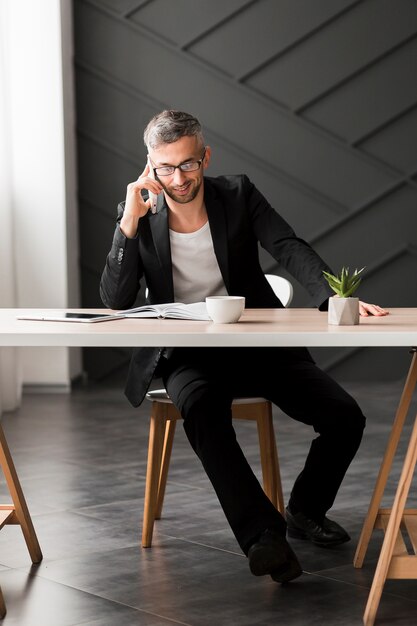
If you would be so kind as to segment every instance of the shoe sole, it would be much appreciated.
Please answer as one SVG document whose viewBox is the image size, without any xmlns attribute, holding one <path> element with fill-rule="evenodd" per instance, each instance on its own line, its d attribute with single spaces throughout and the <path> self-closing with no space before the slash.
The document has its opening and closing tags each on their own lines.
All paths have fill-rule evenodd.
<svg viewBox="0 0 417 626">
<path fill-rule="evenodd" d="M 284 570 L 288 561 L 280 555 L 272 554 L 270 549 L 263 550 L 259 548 L 250 556 L 250 570 L 253 575 L 257 576 L 261 576 L 269 574 L 273 571 L 279 571 Z"/>
<path fill-rule="evenodd" d="M 284 584 L 289 582 L 294 579 L 299 577 L 303 572 L 300 565 L 298 563 L 290 563 L 290 566 L 282 571 L 273 571 L 270 575 L 272 579 L 276 582 Z"/>
<path fill-rule="evenodd" d="M 348 542 L 351 538 L 347 535 L 345 537 L 331 541 L 320 541 L 316 540 L 307 533 L 299 529 L 287 527 L 287 532 L 288 536 L 292 538 L 306 540 L 310 540 L 314 544 L 323 547 L 331 547 L 339 545 Z"/>
<path fill-rule="evenodd" d="M 250 558 L 250 570 L 253 575 L 258 576 L 270 575 L 275 582 L 286 583 L 300 576 L 303 572 L 299 563 L 295 555 L 290 555 L 290 559 L 284 557 L 284 560 L 276 555 L 272 555 L 270 550 L 264 550 L 258 549 Z"/>
</svg>

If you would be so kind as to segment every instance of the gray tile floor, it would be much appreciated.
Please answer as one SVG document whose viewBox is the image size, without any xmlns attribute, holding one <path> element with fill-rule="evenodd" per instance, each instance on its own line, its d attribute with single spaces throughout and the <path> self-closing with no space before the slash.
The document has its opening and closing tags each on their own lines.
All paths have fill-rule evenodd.
<svg viewBox="0 0 417 626">
<path fill-rule="evenodd" d="M 352 559 L 402 385 L 398 383 L 344 384 L 360 403 L 369 421 L 360 451 L 348 473 L 331 515 L 349 530 L 353 541 L 334 549 L 322 549 L 301 541 L 291 541 L 306 574 L 283 588 L 268 577 L 254 578 L 228 527 L 208 481 L 188 445 L 181 428 L 177 432 L 162 520 L 156 523 L 153 548 L 144 550 L 139 546 L 145 475 L 149 405 L 133 410 L 122 395 L 122 383 L 111 386 L 102 384 L 76 388 L 71 395 L 25 395 L 21 409 L 2 420 L 44 555 L 43 563 L 32 567 L 19 526 L 6 526 L 0 534 L 0 580 L 8 610 L 4 626 L 166 626 L 178 623 L 193 626 L 267 626 L 280 623 L 285 626 L 360 626 L 382 537 L 375 533 L 362 570 L 353 569 Z M 302 466 L 312 435 L 309 428 L 294 422 L 277 410 L 274 415 L 285 492 L 287 498 L 293 481 Z M 375 625 L 408 626 L 417 623 L 417 581 L 387 581 Z M 237 435 L 256 472 L 260 476 L 257 437 L 252 423 L 236 423 Z M 3 479 L 0 485 L 0 500 L 9 500 Z M 388 487 L 383 503 L 390 506 L 393 489 Z M 399 475 L 399 460 L 393 470 L 392 479 Z M 416 507 L 414 494 L 409 504 Z"/>
</svg>

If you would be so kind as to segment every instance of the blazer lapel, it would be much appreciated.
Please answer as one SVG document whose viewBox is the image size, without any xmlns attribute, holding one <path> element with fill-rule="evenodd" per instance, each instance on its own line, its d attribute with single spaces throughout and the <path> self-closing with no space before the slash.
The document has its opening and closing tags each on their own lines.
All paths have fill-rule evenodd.
<svg viewBox="0 0 417 626">
<path fill-rule="evenodd" d="M 170 248 L 169 233 L 167 208 L 165 201 L 158 212 L 149 219 L 149 222 L 154 245 L 161 269 L 161 278 L 165 279 L 167 294 L 169 294 L 167 301 L 174 301 L 174 291 L 172 273 L 172 266 Z"/>
<path fill-rule="evenodd" d="M 219 266 L 227 290 L 229 293 L 230 285 L 229 267 L 228 258 L 227 224 L 224 206 L 221 199 L 207 180 L 205 178 L 205 202 L 213 243 L 214 250 Z"/>
</svg>

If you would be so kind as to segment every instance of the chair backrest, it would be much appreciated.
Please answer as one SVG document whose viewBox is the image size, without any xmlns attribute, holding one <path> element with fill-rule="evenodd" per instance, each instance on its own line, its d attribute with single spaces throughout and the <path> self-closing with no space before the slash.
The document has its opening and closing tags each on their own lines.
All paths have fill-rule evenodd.
<svg viewBox="0 0 417 626">
<path fill-rule="evenodd" d="M 277 296 L 285 307 L 289 306 L 292 300 L 293 296 L 293 287 L 290 281 L 283 277 L 269 274 L 265 274 L 265 276 Z"/>
</svg>

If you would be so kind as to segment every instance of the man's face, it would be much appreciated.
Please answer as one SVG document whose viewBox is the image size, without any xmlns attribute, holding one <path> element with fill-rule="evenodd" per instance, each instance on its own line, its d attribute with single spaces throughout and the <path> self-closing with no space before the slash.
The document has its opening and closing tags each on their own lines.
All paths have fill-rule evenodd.
<svg viewBox="0 0 417 626">
<path fill-rule="evenodd" d="M 156 171 L 156 175 L 166 194 L 177 203 L 184 204 L 191 202 L 197 197 L 199 193 L 203 193 L 203 175 L 210 158 L 210 148 L 202 146 L 196 137 L 185 136 L 173 143 L 169 144 L 164 144 L 155 149 L 149 149 L 149 154 L 153 167 L 158 168 L 166 166 L 176 166 L 193 162 L 197 162 L 204 158 L 198 169 L 190 172 L 185 172 L 177 167 L 172 174 L 165 176 L 160 175 Z"/>
</svg>

